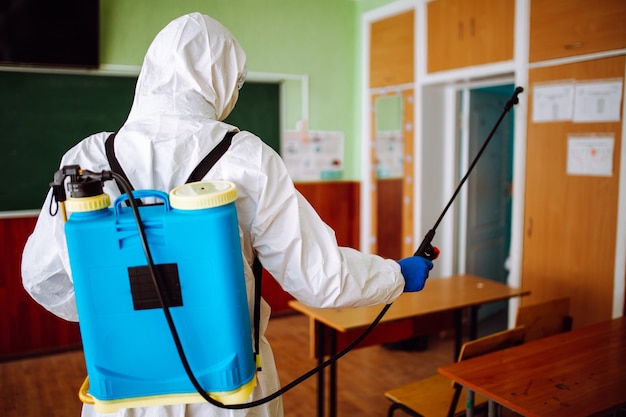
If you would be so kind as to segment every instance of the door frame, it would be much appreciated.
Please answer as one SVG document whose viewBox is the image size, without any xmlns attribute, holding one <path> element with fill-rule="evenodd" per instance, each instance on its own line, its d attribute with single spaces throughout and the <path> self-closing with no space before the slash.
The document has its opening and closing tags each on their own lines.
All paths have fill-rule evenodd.
<svg viewBox="0 0 626 417">
<path fill-rule="evenodd" d="M 458 148 L 456 155 L 456 166 L 458 167 L 457 184 L 467 171 L 470 163 L 476 155 L 469 155 L 469 133 L 470 129 L 469 124 L 470 92 L 474 89 L 507 85 L 515 85 L 515 81 L 514 77 L 499 77 L 489 80 L 473 81 L 469 81 L 462 84 L 452 86 L 454 93 L 452 97 L 454 101 L 453 106 L 455 112 L 459 109 L 459 116 L 454 118 L 457 122 L 453 133 L 459 132 L 460 138 L 455 136 L 445 138 L 446 141 L 453 141 L 448 144 L 448 149 L 453 149 Z M 456 207 L 457 226 L 455 227 L 454 238 L 454 246 L 457 250 L 456 261 L 458 273 L 466 273 L 466 268 L 467 246 L 468 202 L 467 181 L 459 193 L 459 201 Z M 515 149 L 512 148 L 513 160 L 515 160 Z M 459 147 L 454 144 L 458 139 Z M 479 140 L 484 140 L 487 138 L 479 138 Z M 462 96 L 459 103 L 459 95 Z M 509 223 L 512 225 L 512 218 Z"/>
</svg>

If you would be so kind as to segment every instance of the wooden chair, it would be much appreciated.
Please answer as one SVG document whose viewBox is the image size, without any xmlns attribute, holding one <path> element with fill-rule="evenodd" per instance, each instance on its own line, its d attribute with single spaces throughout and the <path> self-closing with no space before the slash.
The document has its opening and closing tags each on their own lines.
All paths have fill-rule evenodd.
<svg viewBox="0 0 626 417">
<path fill-rule="evenodd" d="M 569 313 L 570 303 L 570 297 L 563 297 L 556 299 L 522 306 L 518 308 L 516 319 L 516 326 L 524 325 L 526 329 L 526 334 L 525 341 L 527 342 L 552 335 L 571 330 L 573 320 Z"/>
<path fill-rule="evenodd" d="M 439 374 L 431 376 L 387 391 L 384 395 L 392 402 L 388 411 L 388 417 L 392 417 L 397 408 L 413 416 L 420 417 L 458 416 L 466 413 L 466 400 L 467 392 L 462 386 Z M 515 328 L 499 332 L 470 341 L 463 344 L 458 360 L 464 360 L 524 343 L 525 330 L 523 325 Z M 482 408 L 488 403 L 485 398 L 475 395 L 474 400 L 474 408 Z"/>
</svg>

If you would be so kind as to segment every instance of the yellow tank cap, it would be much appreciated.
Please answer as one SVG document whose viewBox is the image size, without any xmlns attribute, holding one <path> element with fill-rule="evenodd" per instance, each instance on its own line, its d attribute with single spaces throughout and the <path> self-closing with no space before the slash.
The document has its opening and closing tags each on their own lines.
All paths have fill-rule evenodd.
<svg viewBox="0 0 626 417">
<path fill-rule="evenodd" d="M 70 197 L 65 202 L 67 210 L 71 212 L 86 212 L 95 211 L 109 207 L 111 202 L 108 194 L 100 194 L 100 195 L 89 197 L 74 198 Z"/>
<path fill-rule="evenodd" d="M 203 181 L 186 184 L 175 188 L 169 194 L 171 206 L 176 209 L 185 210 L 190 210 L 203 209 L 221 206 L 235 201 L 237 196 L 236 187 L 234 183 L 227 181 Z"/>
</svg>

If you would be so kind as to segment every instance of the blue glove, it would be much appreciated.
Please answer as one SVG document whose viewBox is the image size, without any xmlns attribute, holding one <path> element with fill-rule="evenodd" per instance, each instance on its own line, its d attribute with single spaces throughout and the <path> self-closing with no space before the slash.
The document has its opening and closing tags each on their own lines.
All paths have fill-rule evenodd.
<svg viewBox="0 0 626 417">
<path fill-rule="evenodd" d="M 401 268 L 401 272 L 405 280 L 404 292 L 416 292 L 421 290 L 424 288 L 427 277 L 428 279 L 429 272 L 433 267 L 432 261 L 419 256 L 412 256 L 398 261 Z"/>
</svg>

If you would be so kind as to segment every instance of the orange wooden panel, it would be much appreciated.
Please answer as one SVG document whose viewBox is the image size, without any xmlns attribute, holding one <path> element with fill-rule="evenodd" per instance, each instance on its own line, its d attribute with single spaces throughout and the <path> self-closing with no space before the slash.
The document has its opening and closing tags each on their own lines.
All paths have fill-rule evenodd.
<svg viewBox="0 0 626 417">
<path fill-rule="evenodd" d="M 579 81 L 624 77 L 625 56 L 533 69 L 529 75 L 529 101 L 526 161 L 525 222 L 522 270 L 522 285 L 532 293 L 524 302 L 532 303 L 565 296 L 571 296 L 571 312 L 575 328 L 610 318 L 612 313 L 615 251 L 622 128 L 622 122 L 586 123 L 560 122 L 536 123 L 532 121 L 533 87 L 536 83 L 572 79 Z M 568 136 L 572 134 L 592 135 L 597 133 L 614 135 L 613 175 L 608 177 L 566 175 L 568 141 Z"/>
<path fill-rule="evenodd" d="M 384 19 L 372 23 L 371 28 L 370 51 L 370 88 L 410 83 L 413 82 L 414 62 L 414 10 L 406 12 Z"/>
<path fill-rule="evenodd" d="M 463 17 L 461 7 L 461 2 L 458 0 L 436 0 L 427 3 L 427 66 L 428 72 L 434 72 L 452 68 L 464 66 L 466 59 L 464 58 L 467 40 L 463 24 Z"/>
<path fill-rule="evenodd" d="M 400 258 L 411 256 L 417 248 L 416 243 L 413 238 L 415 197 L 414 194 L 414 184 L 413 179 L 414 173 L 415 149 L 414 151 L 415 139 L 414 106 L 414 89 L 402 91 L 403 101 L 403 121 L 404 157 L 404 166 L 403 170 L 404 174 L 402 188 L 402 200 L 401 251 Z"/>
<path fill-rule="evenodd" d="M 514 59 L 514 22 L 515 0 L 436 0 L 427 3 L 427 66 L 428 72 L 433 72 Z"/>
<path fill-rule="evenodd" d="M 551 1 L 539 0 L 531 0 L 529 60 L 532 62 L 591 53 L 616 49 L 626 48 L 626 0 L 599 0 L 591 2 L 586 0 Z"/>
</svg>

